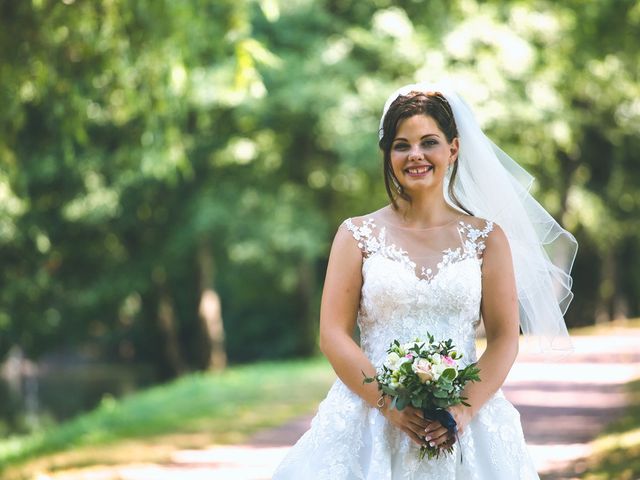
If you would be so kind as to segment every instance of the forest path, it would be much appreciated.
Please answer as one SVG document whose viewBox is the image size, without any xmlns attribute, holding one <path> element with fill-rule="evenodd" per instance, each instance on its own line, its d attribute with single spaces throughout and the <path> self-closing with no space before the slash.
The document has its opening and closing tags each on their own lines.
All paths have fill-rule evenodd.
<svg viewBox="0 0 640 480">
<path fill-rule="evenodd" d="M 573 472 L 580 472 L 582 459 L 590 454 L 590 441 L 624 409 L 626 400 L 623 388 L 626 383 L 640 377 L 640 329 L 615 329 L 609 334 L 573 337 L 575 353 L 565 358 L 543 361 L 540 357 L 524 354 L 520 355 L 503 387 L 505 394 L 520 412 L 525 436 L 535 463 L 543 479 L 550 480 L 577 478 Z M 171 454 L 169 462 L 162 464 L 134 464 L 94 467 L 42 476 L 37 480 L 248 480 L 269 479 L 273 471 L 293 443 L 308 429 L 312 416 L 304 416 L 280 427 L 260 432 L 243 445 L 217 446 L 199 450 L 180 450 Z"/>
</svg>

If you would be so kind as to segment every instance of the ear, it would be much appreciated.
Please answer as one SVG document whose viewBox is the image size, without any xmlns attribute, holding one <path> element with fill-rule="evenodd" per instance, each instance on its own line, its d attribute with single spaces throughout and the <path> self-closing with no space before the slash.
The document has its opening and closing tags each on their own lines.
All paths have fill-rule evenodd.
<svg viewBox="0 0 640 480">
<path fill-rule="evenodd" d="M 450 156 L 451 160 L 450 164 L 454 164 L 452 163 L 458 160 L 457 159 L 459 151 L 459 142 L 458 137 L 455 137 L 449 145 L 450 149 Z"/>
</svg>

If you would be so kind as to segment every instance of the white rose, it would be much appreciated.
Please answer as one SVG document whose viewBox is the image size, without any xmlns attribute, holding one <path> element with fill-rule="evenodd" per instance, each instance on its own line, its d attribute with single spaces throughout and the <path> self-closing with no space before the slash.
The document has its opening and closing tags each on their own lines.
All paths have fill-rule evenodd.
<svg viewBox="0 0 640 480">
<path fill-rule="evenodd" d="M 438 380 L 440 377 L 443 371 L 448 368 L 446 364 L 440 363 L 439 363 L 432 366 L 432 370 L 434 378 L 434 380 Z"/>
<path fill-rule="evenodd" d="M 386 359 L 384 363 L 386 367 L 393 370 L 397 369 L 400 364 L 399 362 L 401 358 L 400 357 L 397 353 L 393 352 L 392 352 L 388 354 Z"/>
<path fill-rule="evenodd" d="M 401 357 L 397 363 L 398 369 L 402 364 L 413 361 L 405 356 L 403 357 Z"/>
</svg>

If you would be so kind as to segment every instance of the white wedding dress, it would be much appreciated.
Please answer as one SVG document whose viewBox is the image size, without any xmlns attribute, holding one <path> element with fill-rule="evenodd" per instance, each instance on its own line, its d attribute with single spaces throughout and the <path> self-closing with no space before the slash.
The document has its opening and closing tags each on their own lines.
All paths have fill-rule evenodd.
<svg viewBox="0 0 640 480">
<path fill-rule="evenodd" d="M 357 320 L 360 331 L 361 348 L 376 367 L 384 360 L 388 346 L 396 338 L 402 343 L 419 337 L 425 340 L 427 331 L 439 339 L 451 338 L 464 356 L 462 363 L 476 362 L 475 340 L 480 318 L 482 253 L 485 247 L 485 240 L 492 232 L 494 223 L 463 214 L 454 223 L 429 229 L 407 229 L 391 224 L 387 207 L 364 217 L 346 220 L 341 228 L 348 228 L 363 253 L 361 302 Z M 291 449 L 274 474 L 273 480 L 345 480 L 349 479 L 384 480 L 408 479 L 523 480 L 539 479 L 525 444 L 518 412 L 500 390 L 480 409 L 454 447 L 454 454 L 434 459 L 418 460 L 419 447 L 403 432 L 390 424 L 376 408 L 372 408 L 338 379 L 321 403 L 309 429 Z"/>
</svg>

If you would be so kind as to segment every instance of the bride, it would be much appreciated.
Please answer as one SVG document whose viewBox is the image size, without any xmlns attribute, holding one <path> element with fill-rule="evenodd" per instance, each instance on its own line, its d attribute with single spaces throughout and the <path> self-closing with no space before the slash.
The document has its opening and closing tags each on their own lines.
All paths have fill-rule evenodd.
<svg viewBox="0 0 640 480">
<path fill-rule="evenodd" d="M 310 428 L 294 446 L 274 473 L 273 479 L 488 479 L 534 479 L 539 478 L 527 451 L 517 410 L 506 400 L 500 389 L 518 353 L 519 329 L 537 340 L 543 350 L 570 348 L 563 315 L 572 297 L 570 271 L 578 244 L 527 192 L 532 178 L 483 134 L 468 107 L 448 85 L 415 84 L 402 87 L 388 98 L 381 121 L 379 145 L 384 158 L 384 180 L 391 204 L 366 215 L 345 220 L 338 230 L 331 249 L 322 298 L 320 324 L 320 346 L 339 377 L 320 406 Z M 477 360 L 481 381 L 468 384 L 464 392 L 470 406 L 458 405 L 447 409 L 457 424 L 458 436 L 436 421 L 426 420 L 420 410 L 409 406 L 400 411 L 391 407 L 389 397 L 381 395 L 375 383 L 363 384 L 363 374 L 371 378 L 384 361 L 389 343 L 396 339 L 403 343 L 418 338 L 426 339 L 427 332 L 439 340 L 452 339 L 466 365 Z M 418 449 L 426 444 L 442 448 L 453 446 L 453 453 L 419 461 Z M 482 323 L 486 336 L 486 348 L 478 360 L 475 348 L 476 330 Z M 352 338 L 356 323 L 360 332 L 359 344 Z"/>
</svg>

